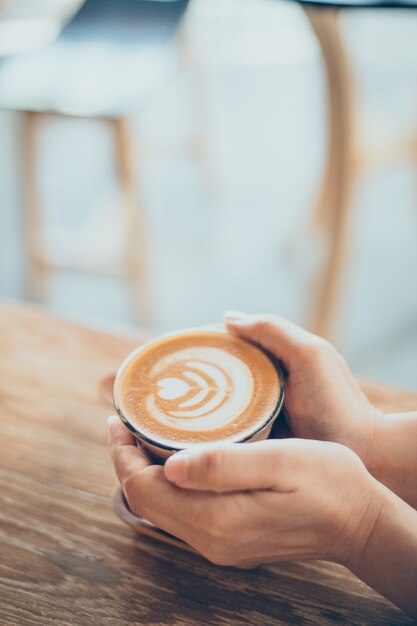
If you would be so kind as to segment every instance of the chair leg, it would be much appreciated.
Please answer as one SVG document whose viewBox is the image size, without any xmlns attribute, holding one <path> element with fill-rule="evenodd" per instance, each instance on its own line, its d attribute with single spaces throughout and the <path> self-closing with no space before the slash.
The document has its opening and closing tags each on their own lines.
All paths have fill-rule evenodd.
<svg viewBox="0 0 417 626">
<path fill-rule="evenodd" d="M 304 10 L 318 39 L 321 48 L 327 76 L 328 92 L 328 139 L 327 158 L 322 185 L 313 214 L 313 222 L 315 227 L 325 232 L 329 247 L 327 257 L 321 269 L 316 291 L 317 299 L 311 326 L 314 332 L 328 338 L 332 337 L 334 329 L 337 310 L 340 301 L 347 258 L 351 213 L 351 201 L 356 172 L 354 160 L 355 148 L 355 133 L 352 85 L 349 64 L 339 28 L 337 9 L 332 8 L 326 9 L 305 5 Z"/>
<path fill-rule="evenodd" d="M 142 324 L 151 325 L 153 320 L 150 292 L 150 284 L 148 272 L 148 245 L 145 218 L 138 201 L 135 184 L 135 175 L 133 147 L 127 121 L 126 119 L 120 118 L 111 121 L 115 142 L 115 154 L 118 173 L 122 191 L 127 220 L 127 247 L 126 254 L 128 279 L 133 293 L 135 314 Z"/>
<path fill-rule="evenodd" d="M 22 114 L 22 161 L 23 167 L 22 176 L 23 182 L 22 189 L 24 218 L 23 219 L 23 235 L 26 267 L 25 276 L 25 290 L 28 298 L 36 302 L 44 302 L 46 298 L 46 277 L 47 273 L 46 260 L 44 256 L 44 249 L 40 192 L 38 180 L 36 137 L 41 114 L 25 110 Z"/>
</svg>

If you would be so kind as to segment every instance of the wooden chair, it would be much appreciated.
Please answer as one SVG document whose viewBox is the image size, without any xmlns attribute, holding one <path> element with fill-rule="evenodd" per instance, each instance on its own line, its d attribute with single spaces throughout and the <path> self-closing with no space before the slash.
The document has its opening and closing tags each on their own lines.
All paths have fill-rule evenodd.
<svg viewBox="0 0 417 626">
<path fill-rule="evenodd" d="M 417 0 L 406 0 L 397 2 L 376 0 L 321 0 L 311 1 L 297 0 L 302 6 L 320 45 L 327 78 L 328 112 L 328 139 L 326 163 L 322 183 L 311 218 L 312 227 L 325 236 L 328 251 L 315 287 L 315 306 L 310 326 L 318 334 L 331 339 L 334 333 L 337 312 L 341 297 L 344 275 L 346 269 L 352 212 L 351 208 L 352 194 L 358 176 L 369 162 L 373 160 L 374 155 L 367 155 L 360 143 L 356 126 L 356 102 L 352 79 L 352 70 L 339 27 L 339 16 L 342 9 L 377 8 L 417 8 Z M 406 154 L 417 164 L 417 136 L 413 136 L 387 150 L 386 157 L 399 153 Z"/>
<path fill-rule="evenodd" d="M 25 244 L 27 263 L 27 291 L 30 298 L 36 301 L 45 300 L 47 276 L 51 271 L 62 270 L 82 271 L 108 274 L 99 266 L 82 267 L 78 264 L 76 250 L 73 263 L 65 265 L 50 259 L 45 253 L 42 203 L 38 182 L 37 133 L 50 116 L 60 116 L 98 120 L 107 126 L 114 139 L 114 153 L 119 183 L 124 197 L 123 208 L 127 227 L 126 256 L 122 275 L 128 279 L 134 294 L 136 312 L 143 324 L 151 321 L 151 299 L 148 282 L 146 245 L 147 241 L 145 220 L 136 189 L 134 148 L 129 130 L 129 118 L 158 93 L 178 69 L 178 61 L 173 53 L 172 41 L 189 0 L 88 0 L 54 43 L 44 50 L 7 59 L 0 66 L 0 108 L 20 112 L 23 125 L 23 177 Z"/>
</svg>

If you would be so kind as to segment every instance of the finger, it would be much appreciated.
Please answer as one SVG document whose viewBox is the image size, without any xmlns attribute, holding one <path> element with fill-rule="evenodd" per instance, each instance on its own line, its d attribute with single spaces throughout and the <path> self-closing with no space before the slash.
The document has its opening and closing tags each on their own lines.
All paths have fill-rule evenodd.
<svg viewBox="0 0 417 626">
<path fill-rule="evenodd" d="M 150 509 L 145 511 L 143 517 L 158 528 L 183 541 L 196 551 L 211 562 L 223 565 L 230 564 L 229 562 L 224 562 L 216 556 L 217 552 L 213 552 L 214 545 L 216 540 L 208 528 L 206 528 L 202 525 L 197 528 L 190 525 L 183 521 L 160 513 Z M 224 554 L 227 550 L 227 545 L 221 548 Z M 251 569 L 251 566 L 243 566 L 243 569 Z"/>
<path fill-rule="evenodd" d="M 130 476 L 123 486 L 125 496 L 131 510 L 138 515 L 151 522 L 163 530 L 181 539 L 206 556 L 204 549 L 210 539 L 213 528 L 225 513 L 224 495 L 207 492 L 181 489 L 167 480 L 162 467 L 153 465 L 140 472 Z"/>
<path fill-rule="evenodd" d="M 108 445 L 110 446 L 115 445 L 119 446 L 128 445 L 136 445 L 136 440 L 134 436 L 128 428 L 124 426 L 119 417 L 115 415 L 110 415 L 107 420 L 107 425 Z"/>
<path fill-rule="evenodd" d="M 215 501 L 219 499 L 219 495 L 201 491 L 184 490 L 169 481 L 165 475 L 164 468 L 160 466 L 152 465 L 143 470 L 130 475 L 123 485 L 124 494 L 132 510 L 138 514 L 146 516 L 146 511 L 150 510 L 185 522 L 190 525 L 198 528 L 207 515 L 208 510 L 213 516 L 216 505 Z"/>
<path fill-rule="evenodd" d="M 171 482 L 183 488 L 221 492 L 261 489 L 272 489 L 284 492 L 292 491 L 297 485 L 297 470 L 302 460 L 302 450 L 307 442 L 296 443 L 302 440 L 270 440 L 246 444 L 222 444 L 202 446 L 196 446 L 184 452 L 175 454 L 167 460 L 164 467 L 165 475 Z"/>
<path fill-rule="evenodd" d="M 117 416 L 111 416 L 108 420 L 108 442 L 111 456 L 119 481 L 122 483 L 131 475 L 145 468 L 150 465 L 150 461 L 142 451 L 137 447 L 135 438 L 129 430 L 125 427 Z"/>
<path fill-rule="evenodd" d="M 197 550 L 198 550 L 198 534 L 196 530 L 183 522 L 154 510 L 150 509 L 144 509 L 142 513 L 142 517 L 156 526 L 156 527 L 185 542 Z"/>
<path fill-rule="evenodd" d="M 287 320 L 281 317 L 273 315 L 256 315 L 229 311 L 224 314 L 224 322 L 227 328 L 243 337 L 260 345 L 282 361 L 289 372 L 299 367 L 303 349 L 322 340 L 318 337 Z"/>
</svg>

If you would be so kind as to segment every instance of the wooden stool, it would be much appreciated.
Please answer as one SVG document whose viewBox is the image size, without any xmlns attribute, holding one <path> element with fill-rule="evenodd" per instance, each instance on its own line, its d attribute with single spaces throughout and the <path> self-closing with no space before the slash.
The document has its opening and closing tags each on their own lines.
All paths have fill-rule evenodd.
<svg viewBox="0 0 417 626">
<path fill-rule="evenodd" d="M 0 108 L 20 112 L 23 120 L 23 182 L 27 293 L 31 299 L 41 302 L 45 300 L 48 273 L 59 270 L 81 271 L 109 275 L 102 268 L 93 264 L 83 267 L 74 259 L 74 263 L 60 264 L 48 258 L 45 253 L 42 205 L 38 183 L 36 138 L 42 124 L 51 116 L 97 120 L 106 125 L 113 136 L 117 175 L 123 198 L 124 217 L 127 235 L 125 261 L 121 273 L 129 282 L 133 291 L 136 314 L 143 324 L 152 323 L 152 309 L 148 275 L 147 235 L 144 214 L 136 191 L 134 147 L 129 129 L 129 119 L 156 94 L 178 70 L 178 60 L 173 53 L 172 42 L 189 0 L 152 1 L 146 0 L 87 0 L 77 15 L 63 31 L 57 41 L 44 50 L 27 55 L 7 59 L 0 67 Z"/>
<path fill-rule="evenodd" d="M 311 228 L 324 234 L 328 247 L 326 257 L 320 269 L 317 284 L 314 289 L 316 295 L 310 326 L 314 332 L 327 338 L 332 338 L 335 329 L 337 312 L 341 297 L 346 266 L 352 214 L 351 206 L 352 194 L 358 176 L 367 164 L 375 159 L 375 155 L 365 154 L 360 144 L 356 127 L 356 106 L 351 76 L 352 71 L 339 28 L 339 14 L 341 9 L 356 8 L 417 8 L 417 0 L 407 0 L 403 2 L 382 2 L 378 0 L 320 0 L 308 2 L 303 0 L 297 0 L 302 6 L 319 42 L 326 71 L 328 104 L 328 142 L 325 168 L 321 186 L 311 218 Z M 416 163 L 417 159 L 417 137 L 414 136 L 387 150 L 384 157 L 390 157 L 399 153 L 406 154 Z"/>
</svg>

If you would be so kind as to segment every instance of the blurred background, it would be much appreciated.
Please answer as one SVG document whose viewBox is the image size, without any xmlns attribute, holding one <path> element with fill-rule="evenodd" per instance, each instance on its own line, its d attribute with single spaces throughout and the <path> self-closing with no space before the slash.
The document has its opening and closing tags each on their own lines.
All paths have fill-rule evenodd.
<svg viewBox="0 0 417 626">
<path fill-rule="evenodd" d="M 290 0 L 0 0 L 0 297 L 39 302 L 59 314 L 104 328 L 129 331 L 133 324 L 160 331 L 220 320 L 225 308 L 279 313 L 328 337 L 342 351 L 356 375 L 417 389 L 417 11 L 412 8 L 340 8 L 302 5 Z"/>
</svg>

